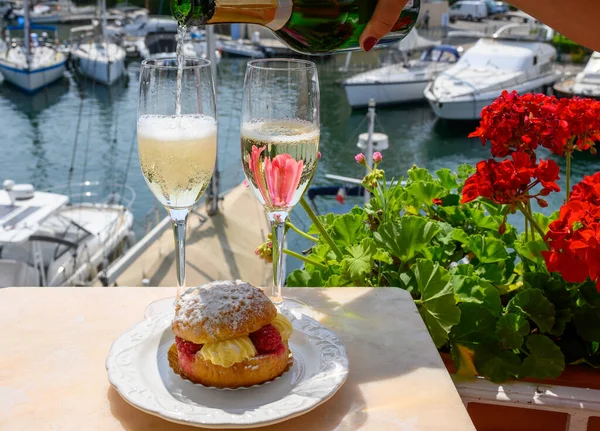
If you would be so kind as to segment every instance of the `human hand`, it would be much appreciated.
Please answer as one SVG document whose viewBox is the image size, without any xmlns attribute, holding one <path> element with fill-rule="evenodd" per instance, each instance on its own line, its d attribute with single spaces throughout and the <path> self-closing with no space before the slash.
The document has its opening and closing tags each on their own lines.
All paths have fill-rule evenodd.
<svg viewBox="0 0 600 431">
<path fill-rule="evenodd" d="M 381 38 L 390 32 L 397 21 L 402 11 L 408 0 L 378 0 L 376 8 L 372 16 L 360 37 L 359 42 L 363 50 L 370 51 Z"/>
</svg>

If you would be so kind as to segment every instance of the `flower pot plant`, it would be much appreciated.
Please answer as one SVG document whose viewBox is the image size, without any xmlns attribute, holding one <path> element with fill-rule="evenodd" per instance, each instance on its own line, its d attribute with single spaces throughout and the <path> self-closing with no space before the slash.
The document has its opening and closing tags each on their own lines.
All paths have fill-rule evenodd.
<svg viewBox="0 0 600 431">
<path fill-rule="evenodd" d="M 483 110 L 481 124 L 469 137 L 479 137 L 484 145 L 491 144 L 492 158 L 473 166 L 461 165 L 456 173 L 444 168 L 432 173 L 417 167 L 410 168 L 406 178 L 387 182 L 380 153 L 375 153 L 372 167 L 362 183 L 373 195 L 365 207 L 354 207 L 348 214 L 316 216 L 305 201 L 301 202 L 314 224 L 306 234 L 289 222 L 287 226 L 314 243 L 304 255 L 285 250 L 305 263 L 303 269 L 293 271 L 287 278 L 287 286 L 391 286 L 406 289 L 412 296 L 436 346 L 451 355 L 457 374 L 464 376 L 483 376 L 494 382 L 528 378 L 545 379 L 559 377 L 567 364 L 600 364 L 600 173 L 587 177 L 571 188 L 570 167 L 573 154 L 578 151 L 595 152 L 594 142 L 600 138 L 600 103 L 586 99 L 558 99 L 539 94 L 505 93 Z M 564 193 L 565 199 L 561 209 L 549 216 L 534 211 L 536 206 L 547 207 L 546 197 L 552 193 Z M 565 161 L 567 190 L 561 191 L 557 183 L 561 169 L 555 161 L 538 157 L 541 147 Z M 507 221 L 508 214 L 522 213 L 523 226 L 518 229 Z M 260 257 L 270 259 L 272 245 L 269 241 L 255 251 Z M 368 165 L 362 154 L 355 157 L 358 163 Z"/>
</svg>

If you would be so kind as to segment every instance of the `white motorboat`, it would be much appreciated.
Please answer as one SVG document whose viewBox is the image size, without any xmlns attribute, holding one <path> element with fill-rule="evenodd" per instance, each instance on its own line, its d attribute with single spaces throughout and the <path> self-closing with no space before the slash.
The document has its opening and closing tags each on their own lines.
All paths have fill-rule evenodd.
<svg viewBox="0 0 600 431">
<path fill-rule="evenodd" d="M 126 205 L 120 204 L 121 197 L 114 195 L 104 203 L 85 203 L 69 204 L 69 197 L 63 194 L 37 191 L 30 185 L 16 185 L 7 179 L 4 183 L 4 190 L 0 190 L 0 287 L 15 286 L 41 286 L 86 285 L 113 262 L 124 245 L 132 245 L 135 239 L 131 229 L 133 224 L 133 214 L 128 210 L 131 200 Z M 83 194 L 90 194 L 89 183 L 72 186 L 75 191 L 83 187 Z"/>
<path fill-rule="evenodd" d="M 559 78 L 559 74 L 553 70 L 552 63 L 556 56 L 555 48 L 543 42 L 518 38 L 502 37 L 503 27 L 491 38 L 482 38 L 460 58 L 457 64 L 440 74 L 425 90 L 425 96 L 437 116 L 444 119 L 467 120 L 479 120 L 482 108 L 488 105 L 505 90 L 523 93 L 544 91 L 551 87 Z M 508 24 L 505 28 L 524 27 L 518 24 Z"/>
<path fill-rule="evenodd" d="M 95 10 L 94 6 L 77 6 L 70 0 L 61 0 L 57 1 L 47 1 L 43 3 L 36 4 L 30 12 L 30 22 L 38 24 L 61 23 L 67 20 L 71 20 L 80 19 L 94 14 Z M 11 12 L 17 17 L 25 17 L 25 7 L 19 9 L 15 9 Z"/>
<path fill-rule="evenodd" d="M 31 30 L 36 30 L 56 32 L 56 28 L 48 26 L 38 25 L 30 26 L 26 19 L 25 24 L 21 26 L 7 26 L 8 34 L 7 40 L 10 36 L 10 32 L 23 30 L 24 35 L 21 44 L 17 44 L 17 38 L 10 46 L 6 46 L 5 50 L 0 52 L 0 72 L 6 81 L 29 93 L 35 92 L 62 77 L 66 67 L 67 56 L 59 51 L 55 45 L 49 40 L 42 44 Z"/>
<path fill-rule="evenodd" d="M 574 79 L 568 79 L 555 84 L 554 89 L 557 94 L 564 97 L 579 96 L 600 99 L 600 52 L 594 52 L 587 64 L 582 72 L 578 73 Z"/>
<path fill-rule="evenodd" d="M 71 49 L 71 53 L 73 64 L 79 73 L 97 82 L 107 85 L 111 85 L 124 75 L 125 71 L 125 58 L 126 54 L 124 49 L 113 43 L 105 41 L 91 41 L 85 42 L 74 45 Z"/>
<path fill-rule="evenodd" d="M 358 74 L 342 82 L 349 104 L 354 108 L 367 106 L 370 99 L 374 99 L 377 105 L 405 103 L 425 100 L 424 91 L 426 86 L 442 72 L 446 70 L 456 63 L 460 56 L 459 52 L 456 47 L 445 45 L 432 47 L 424 51 L 420 59 L 400 64 L 394 64 Z"/>
<path fill-rule="evenodd" d="M 176 46 L 175 33 L 168 32 L 154 32 L 150 33 L 144 38 L 140 38 L 135 42 L 136 49 L 142 59 L 157 58 L 167 58 L 176 56 Z M 206 40 L 185 40 L 183 48 L 184 57 L 195 58 L 208 58 L 207 54 L 208 52 Z M 218 49 L 214 51 L 217 64 L 220 63 L 221 55 Z"/>
<path fill-rule="evenodd" d="M 76 35 L 80 34 L 79 43 L 74 44 L 71 48 L 71 56 L 74 66 L 79 73 L 95 81 L 105 85 L 111 85 L 124 75 L 125 71 L 125 63 L 126 51 L 116 44 L 108 41 L 105 31 L 106 27 L 106 0 L 98 0 L 99 4 L 99 8 L 102 18 L 102 22 L 90 29 L 89 26 L 85 26 L 71 29 L 71 39 L 77 39 Z M 96 30 L 100 27 L 100 31 Z"/>
</svg>

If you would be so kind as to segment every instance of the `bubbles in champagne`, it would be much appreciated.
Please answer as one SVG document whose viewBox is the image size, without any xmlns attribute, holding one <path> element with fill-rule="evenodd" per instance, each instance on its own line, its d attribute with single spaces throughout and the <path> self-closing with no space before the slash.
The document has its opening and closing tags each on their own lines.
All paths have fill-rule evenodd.
<svg viewBox="0 0 600 431">
<path fill-rule="evenodd" d="M 311 123 L 298 120 L 277 120 L 273 121 L 243 123 L 241 128 L 242 162 L 246 176 L 254 193 L 269 211 L 289 211 L 300 199 L 309 185 L 317 167 L 319 136 L 319 129 Z"/>
<path fill-rule="evenodd" d="M 181 115 L 181 100 L 182 92 L 183 70 L 185 60 L 184 53 L 184 43 L 187 27 L 183 24 L 178 25 L 176 40 L 176 50 L 177 64 L 178 68 L 177 73 L 176 102 L 175 111 L 176 115 Z"/>
<path fill-rule="evenodd" d="M 138 148 L 141 168 L 149 187 L 158 200 L 167 207 L 174 208 L 188 208 L 198 201 L 211 179 L 216 158 L 217 125 L 215 119 L 209 116 L 197 115 L 166 116 L 156 115 L 142 115 L 138 121 Z"/>
</svg>

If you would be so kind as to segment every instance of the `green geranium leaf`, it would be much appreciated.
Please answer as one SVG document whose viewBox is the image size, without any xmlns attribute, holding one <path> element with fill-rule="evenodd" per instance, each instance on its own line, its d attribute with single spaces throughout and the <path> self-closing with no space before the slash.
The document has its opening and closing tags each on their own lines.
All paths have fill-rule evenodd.
<svg viewBox="0 0 600 431">
<path fill-rule="evenodd" d="M 475 359 L 474 363 L 479 374 L 484 376 L 495 383 L 502 383 L 520 374 L 521 366 L 521 361 L 515 353 L 509 350 L 501 350 L 500 346 L 496 344 L 483 344 L 477 346 L 475 350 Z"/>
<path fill-rule="evenodd" d="M 423 181 L 428 182 L 433 180 L 433 176 L 429 173 L 427 169 L 423 168 L 417 168 L 419 167 L 413 165 L 408 171 L 408 177 L 410 181 Z"/>
<path fill-rule="evenodd" d="M 521 236 L 514 244 L 515 248 L 520 255 L 529 260 L 540 266 L 544 265 L 544 259 L 541 252 L 547 250 L 547 247 L 543 239 L 529 240 L 525 240 L 524 236 Z"/>
<path fill-rule="evenodd" d="M 319 220 L 323 225 L 328 232 L 330 228 L 333 223 L 338 216 L 332 213 L 329 213 L 325 215 L 318 216 Z M 318 235 L 319 231 L 314 224 L 312 224 L 309 229 L 307 233 L 313 235 Z"/>
<path fill-rule="evenodd" d="M 405 262 L 409 261 L 421 253 L 424 248 L 429 246 L 431 241 L 435 236 L 439 230 L 435 223 L 421 217 L 411 216 L 404 216 L 396 223 L 388 222 L 379 227 L 378 231 L 374 233 L 374 239 L 378 247 L 388 250 L 393 255 Z"/>
<path fill-rule="evenodd" d="M 578 335 L 586 341 L 600 341 L 600 308 L 588 306 L 584 306 L 577 309 L 574 314 L 573 319 Z"/>
<path fill-rule="evenodd" d="M 579 292 L 583 300 L 588 304 L 592 306 L 600 306 L 600 294 L 596 287 L 596 282 L 589 281 L 582 284 L 579 288 Z"/>
<path fill-rule="evenodd" d="M 361 215 L 350 214 L 346 214 L 337 218 L 332 225 L 332 236 L 338 246 L 348 246 L 354 244 L 366 235 L 364 227 L 363 218 Z"/>
<path fill-rule="evenodd" d="M 529 334 L 530 330 L 530 326 L 529 323 L 524 315 L 520 314 L 509 313 L 500 317 L 496 324 L 496 333 L 502 344 L 505 349 L 513 350 L 521 348 L 523 344 L 525 336 Z"/>
<path fill-rule="evenodd" d="M 533 217 L 535 221 L 541 229 L 543 232 L 547 232 L 549 225 L 552 221 L 556 219 L 556 218 L 546 216 L 546 215 L 539 213 L 533 213 Z"/>
<path fill-rule="evenodd" d="M 492 263 L 505 261 L 510 257 L 506 249 L 506 245 L 500 240 L 489 236 L 478 235 L 474 235 L 470 237 L 468 245 L 471 250 L 479 260 L 482 263 Z"/>
<path fill-rule="evenodd" d="M 435 344 L 439 348 L 445 344 L 452 326 L 458 323 L 460 319 L 460 310 L 456 305 L 452 288 L 449 282 L 449 273 L 443 268 L 429 260 L 418 260 L 412 268 L 415 278 L 416 284 L 421 295 L 418 305 L 419 311 L 430 333 Z"/>
<path fill-rule="evenodd" d="M 393 259 L 391 255 L 386 251 L 380 248 L 378 248 L 374 256 L 373 255 L 373 259 L 382 263 L 393 264 Z"/>
<path fill-rule="evenodd" d="M 288 275 L 286 282 L 286 286 L 291 287 L 322 287 L 325 285 L 325 281 L 323 280 L 321 272 L 315 270 L 312 274 L 304 270 L 297 269 Z"/>
<path fill-rule="evenodd" d="M 471 213 L 471 217 L 477 227 L 481 229 L 492 230 L 497 232 L 499 228 L 501 222 L 501 218 L 494 217 L 492 216 L 486 215 L 484 211 L 477 210 L 472 208 Z"/>
<path fill-rule="evenodd" d="M 373 267 L 374 257 L 377 252 L 377 248 L 374 242 L 371 238 L 364 238 L 360 244 L 348 247 L 346 249 L 349 255 L 342 260 L 342 268 L 346 276 L 352 280 L 355 281 L 363 280 L 365 276 L 369 274 Z"/>
<path fill-rule="evenodd" d="M 436 170 L 436 174 L 439 180 L 441 186 L 445 189 L 449 191 L 458 188 L 457 175 L 453 174 L 451 170 L 447 168 L 444 168 L 437 171 Z"/>
<path fill-rule="evenodd" d="M 512 313 L 522 314 L 526 316 L 534 322 L 542 333 L 550 331 L 555 323 L 555 307 L 544 295 L 542 291 L 538 289 L 526 289 L 516 294 L 510 301 L 507 306 L 507 312 Z"/>
<path fill-rule="evenodd" d="M 465 180 L 477 170 L 474 167 L 469 164 L 462 164 L 458 166 L 457 173 L 458 178 L 462 180 Z"/>
<path fill-rule="evenodd" d="M 446 190 L 442 186 L 438 184 L 433 182 L 419 181 L 412 181 L 406 188 L 407 192 L 421 203 L 427 205 L 432 205 L 433 199 L 439 198 L 445 194 Z"/>
<path fill-rule="evenodd" d="M 455 228 L 452 232 L 452 239 L 462 244 L 468 244 L 469 240 L 469 236 L 464 230 L 459 228 Z"/>
<path fill-rule="evenodd" d="M 495 341 L 495 335 L 496 319 L 490 311 L 481 305 L 474 303 L 463 303 L 458 306 L 461 312 L 459 323 L 453 326 L 450 333 L 450 337 L 454 342 L 465 345 L 473 344 L 477 343 Z"/>
<path fill-rule="evenodd" d="M 333 274 L 335 275 L 330 276 L 325 283 L 324 287 L 342 287 L 350 285 L 350 280 L 348 280 L 341 276 L 337 274 Z"/>
<path fill-rule="evenodd" d="M 523 360 L 522 375 L 539 379 L 552 378 L 558 377 L 564 369 L 565 365 L 564 357 L 560 349 L 551 339 L 544 335 L 538 334 L 532 334 L 527 337 L 526 347 L 530 355 Z"/>
<path fill-rule="evenodd" d="M 503 284 L 505 277 L 505 270 L 502 266 L 497 263 L 493 264 L 486 264 L 480 265 L 477 269 L 477 274 L 480 278 L 488 281 L 495 284 Z"/>
<path fill-rule="evenodd" d="M 458 301 L 464 303 L 473 303 L 483 306 L 495 316 L 499 316 L 502 309 L 500 295 L 497 288 L 490 283 L 475 276 L 453 275 L 452 280 L 453 287 Z M 459 265 L 463 267 L 468 265 Z"/>
</svg>

